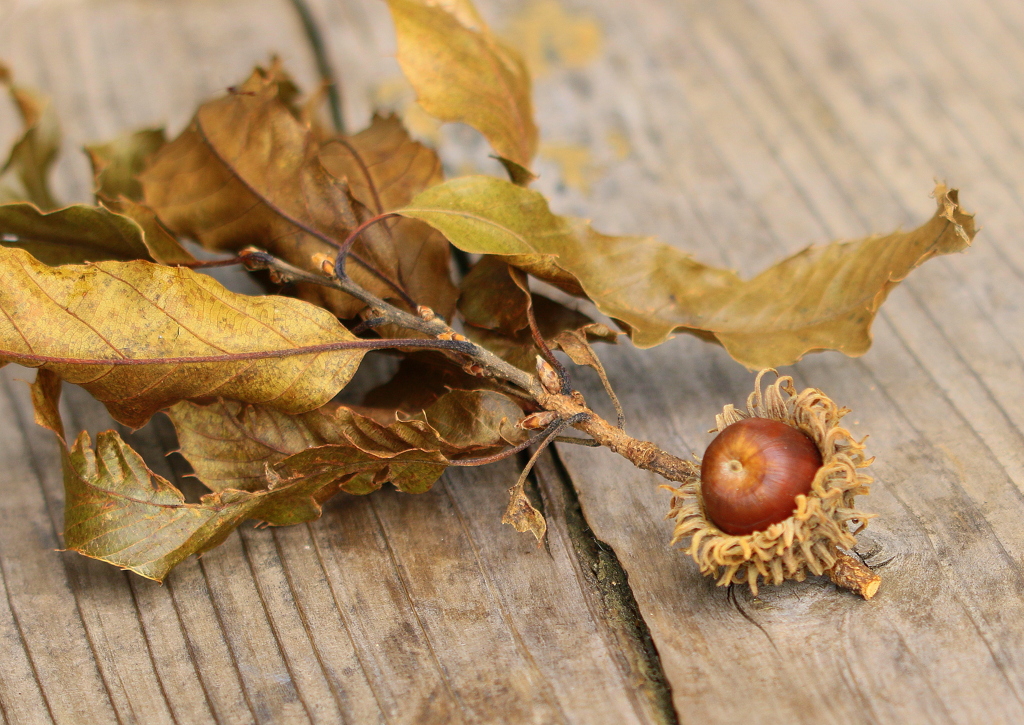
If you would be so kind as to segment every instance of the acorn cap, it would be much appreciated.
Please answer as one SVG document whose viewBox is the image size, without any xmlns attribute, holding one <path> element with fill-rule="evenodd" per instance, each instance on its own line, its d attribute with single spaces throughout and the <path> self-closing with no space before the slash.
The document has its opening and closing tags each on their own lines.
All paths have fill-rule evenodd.
<svg viewBox="0 0 1024 725">
<path fill-rule="evenodd" d="M 668 518 L 676 520 L 671 544 L 690 538 L 687 553 L 693 557 L 704 575 L 717 577 L 717 584 L 747 583 L 754 594 L 758 593 L 758 581 L 780 585 L 786 579 L 804 580 L 809 572 L 816 575 L 827 573 L 845 555 L 839 549 L 851 549 L 856 543 L 855 535 L 863 529 L 872 515 L 854 509 L 854 496 L 867 494 L 873 479 L 859 470 L 870 465 L 874 459 L 865 457 L 863 440 L 857 441 L 838 422 L 850 410 L 837 406 L 826 394 L 810 387 L 797 394 L 790 376 L 781 376 L 762 393 L 761 378 L 773 369 L 759 372 L 745 414 L 730 404 L 716 418 L 716 430 L 720 432 L 733 423 L 748 417 L 768 418 L 785 423 L 804 432 L 813 440 L 821 455 L 822 465 L 815 475 L 809 494 L 796 496 L 794 513 L 787 519 L 746 535 L 731 535 L 720 530 L 706 514 L 701 494 L 699 459 L 692 467 L 692 476 L 678 487 L 662 486 L 673 493 Z"/>
</svg>

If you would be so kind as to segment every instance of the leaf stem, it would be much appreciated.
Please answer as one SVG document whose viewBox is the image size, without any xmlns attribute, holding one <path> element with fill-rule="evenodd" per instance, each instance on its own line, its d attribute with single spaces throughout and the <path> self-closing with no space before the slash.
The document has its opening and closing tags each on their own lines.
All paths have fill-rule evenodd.
<svg viewBox="0 0 1024 725">
<path fill-rule="evenodd" d="M 79 358 L 51 356 L 0 350 L 0 360 L 21 363 L 36 363 L 41 364 L 120 366 L 214 363 L 279 358 L 352 349 L 380 350 L 398 348 L 413 348 L 446 350 L 466 354 L 472 352 L 473 344 L 458 340 L 442 340 L 407 338 L 390 339 L 350 340 L 318 345 L 216 355 L 143 358 Z"/>
<path fill-rule="evenodd" d="M 346 277 L 345 266 L 346 258 L 349 254 L 352 246 L 361 233 L 374 224 L 389 218 L 402 216 L 394 212 L 385 212 L 372 217 L 357 226 L 340 245 L 335 265 L 335 274 L 340 278 Z M 405 295 L 407 301 L 415 308 L 415 303 Z"/>
</svg>

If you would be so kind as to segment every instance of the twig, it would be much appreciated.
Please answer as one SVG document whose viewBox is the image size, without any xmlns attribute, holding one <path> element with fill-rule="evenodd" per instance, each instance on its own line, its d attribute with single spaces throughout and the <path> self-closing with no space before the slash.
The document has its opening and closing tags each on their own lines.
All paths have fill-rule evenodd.
<svg viewBox="0 0 1024 725">
<path fill-rule="evenodd" d="M 251 249 L 242 251 L 247 269 L 271 269 L 284 279 L 305 281 L 340 290 L 365 303 L 373 312 L 375 317 L 381 319 L 381 324 L 392 324 L 425 334 L 434 339 L 458 341 L 462 346 L 459 352 L 471 358 L 490 376 L 511 382 L 535 400 L 542 390 L 534 377 L 505 361 L 484 348 L 473 343 L 457 333 L 428 308 L 420 307 L 421 316 L 414 315 L 398 308 L 368 292 L 349 278 L 333 278 L 308 272 L 280 260 L 261 250 Z"/>
<path fill-rule="evenodd" d="M 277 259 L 265 252 L 250 250 L 241 254 L 248 257 L 247 267 L 272 269 L 284 277 L 293 277 L 341 290 L 365 303 L 379 317 L 388 323 L 419 332 L 438 340 L 456 340 L 464 345 L 454 353 L 468 357 L 488 376 L 512 383 L 545 409 L 555 412 L 559 419 L 588 434 L 598 443 L 625 457 L 639 468 L 652 471 L 671 481 L 684 481 L 693 471 L 693 463 L 667 453 L 653 443 L 633 438 L 592 411 L 578 391 L 562 393 L 560 382 L 550 388 L 543 386 L 539 379 L 514 366 L 482 347 L 465 339 L 427 308 L 420 308 L 421 316 L 408 313 L 367 292 L 349 278 L 336 279 L 309 273 Z"/>
<path fill-rule="evenodd" d="M 340 85 L 335 77 L 331 68 L 322 34 L 305 0 L 291 0 L 292 4 L 299 16 L 313 53 L 319 75 L 326 84 L 333 126 L 338 133 L 345 133 L 345 127 L 342 109 L 342 102 Z"/>
</svg>

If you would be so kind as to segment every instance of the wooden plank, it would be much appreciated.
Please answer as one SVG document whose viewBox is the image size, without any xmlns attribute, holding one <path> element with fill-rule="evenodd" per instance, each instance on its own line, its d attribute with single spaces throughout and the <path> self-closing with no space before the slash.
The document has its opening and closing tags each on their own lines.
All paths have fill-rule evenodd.
<svg viewBox="0 0 1024 725">
<path fill-rule="evenodd" d="M 1007 380 L 1018 379 L 1019 312 L 1000 305 L 1005 327 L 977 299 L 1007 265 L 980 237 L 978 248 L 962 259 L 941 260 L 922 271 L 893 297 L 877 327 L 875 349 L 859 363 L 825 356 L 796 365 L 796 374 L 852 406 L 864 432 L 872 432 L 880 485 L 870 505 L 883 514 L 864 541 L 876 547 L 874 562 L 896 556 L 884 569 L 886 585 L 876 603 L 845 602 L 820 583 L 768 590 L 757 600 L 736 590 L 735 601 L 750 621 L 725 608 L 707 612 L 708 598 L 720 605 L 725 594 L 716 595 L 672 554 L 649 551 L 659 527 L 641 522 L 656 517 L 666 502 L 647 489 L 623 494 L 624 481 L 651 484 L 611 459 L 596 466 L 589 451 L 563 450 L 594 531 L 619 552 L 672 684 L 678 710 L 710 722 L 761 721 L 782 717 L 796 721 L 974 721 L 979 713 L 1004 722 L 1020 718 L 1019 530 L 1018 458 L 1020 433 Z M 634 30 L 624 47 L 640 46 L 671 68 L 672 83 L 649 77 L 650 58 L 639 59 L 616 81 L 646 97 L 646 136 L 671 139 L 674 126 L 684 131 L 668 144 L 710 145 L 702 165 L 678 163 L 699 153 L 667 151 L 646 185 L 624 172 L 638 198 L 675 196 L 704 202 L 703 184 L 732 187 L 742 202 L 758 210 L 753 223 L 739 215 L 716 215 L 710 205 L 693 216 L 715 221 L 702 231 L 741 250 L 741 270 L 753 273 L 768 257 L 810 241 L 864 233 L 876 209 L 880 227 L 928 214 L 914 197 L 940 167 L 906 166 L 906 156 L 934 142 L 936 128 L 947 124 L 946 148 L 959 130 L 932 107 L 887 126 L 884 109 L 908 98 L 878 83 L 869 86 L 852 66 L 861 61 L 898 73 L 882 39 L 865 40 L 854 9 L 818 6 L 727 2 L 638 15 L 609 5 L 599 10 L 606 26 Z M 702 449 L 715 407 L 745 397 L 746 376 L 719 377 L 725 356 L 681 340 L 671 349 L 618 355 L 610 369 L 628 408 L 644 411 L 635 433 L 686 449 Z M 637 202 L 608 194 L 593 200 L 600 219 L 615 223 Z M 991 181 L 974 189 L 977 175 L 962 181 L 971 207 L 1007 193 Z M 872 106 L 855 115 L 833 100 L 838 93 L 854 101 L 871 92 Z M 840 83 L 824 55 L 847 50 L 846 77 Z M 903 166 L 899 187 L 876 171 L 880 163 Z M 816 32 L 810 18 L 829 18 L 829 33 Z M 973 161 L 966 150 L 955 157 L 960 171 Z M 692 246 L 713 257 L 717 251 L 698 238 Z M 686 611 L 695 621 L 679 621 L 681 589 Z M 926 87 L 926 80 L 902 77 L 910 88 Z M 740 682 L 745 697 L 730 699 Z"/>
<path fill-rule="evenodd" d="M 1024 256 L 1015 241 L 1021 227 L 1022 93 L 1024 14 L 1019 3 L 844 3 L 803 0 L 723 0 L 719 2 L 564 2 L 566 10 L 598 21 L 604 50 L 585 67 L 556 67 L 534 86 L 545 143 L 589 149 L 590 188 L 580 188 L 555 156 L 541 157 L 539 185 L 558 210 L 588 216 L 608 232 L 653 233 L 748 275 L 808 243 L 918 223 L 932 211 L 927 195 L 935 175 L 961 186 L 967 207 L 978 211 L 985 229 L 968 255 L 932 261 L 895 292 L 876 324 L 874 349 L 859 361 L 832 354 L 810 357 L 793 368 L 799 383 L 820 387 L 851 407 L 854 432 L 869 433 L 878 484 L 866 505 L 880 514 L 862 538 L 862 552 L 886 578 L 877 600 L 864 603 L 820 580 L 749 592 L 715 588 L 679 552 L 667 550 L 666 498 L 657 481 L 603 450 L 560 449 L 590 527 L 623 567 L 644 623 L 617 621 L 608 599 L 621 582 L 596 577 L 566 512 L 572 506 L 555 463 L 538 471 L 552 532 L 545 549 L 498 523 L 513 465 L 451 473 L 427 496 L 339 497 L 316 523 L 274 531 L 246 529 L 200 561 L 184 563 L 163 588 L 71 554 L 57 554 L 62 488 L 49 434 L 32 426 L 21 368 L 0 373 L 0 464 L 5 492 L 0 540 L 0 633 L 5 644 L 0 713 L 9 722 L 656 722 L 662 718 L 650 663 L 663 668 L 682 722 L 1014 722 L 1024 720 L 1024 530 L 1023 307 L 1018 303 Z M 21 79 L 53 94 L 72 148 L 129 127 L 166 121 L 176 131 L 197 103 L 277 50 L 307 88 L 315 78 L 313 58 L 289 2 L 155 4 L 138 0 L 48 1 L 0 8 L 0 49 Z M 751 379 L 720 350 L 686 337 L 651 351 L 602 350 L 630 418 L 629 431 L 681 452 L 703 449 L 715 411 L 745 398 Z M 377 1 L 310 2 L 343 90 L 348 125 L 361 126 L 397 76 L 386 9 Z M 446 163 L 452 171 L 483 165 L 486 147 L 473 135 L 452 128 L 441 135 Z M 84 158 L 67 150 L 55 186 L 66 199 L 88 198 Z M 105 426 L 98 404 L 72 392 L 66 406 L 69 428 Z M 499 30 L 532 6 L 480 3 Z M 153 453 L 168 448 L 160 429 L 133 438 Z M 595 379 L 578 374 L 595 406 L 605 406 Z M 644 660 L 643 623 L 649 628 L 658 656 Z"/>
<path fill-rule="evenodd" d="M 642 723 L 659 721 L 659 712 L 644 695 L 601 611 L 587 608 L 589 579 L 580 575 L 570 539 L 562 538 L 544 550 L 499 522 L 515 468 L 511 464 L 453 474 L 430 494 L 414 497 L 384 493 L 368 498 L 341 497 L 316 523 L 280 531 L 245 529 L 213 553 L 180 566 L 163 587 L 71 554 L 56 555 L 62 500 L 59 466 L 49 433 L 32 426 L 26 388 L 10 381 L 32 373 L 13 366 L 4 372 L 3 462 L 12 495 L 4 505 L 19 521 L 0 532 L 0 561 L 10 605 L 0 616 L 6 639 L 19 646 L 6 653 L 2 713 L 11 721 L 40 722 L 49 710 L 55 722 L 502 722 Z M 278 51 L 304 86 L 312 87 L 312 57 L 288 2 L 178 3 L 172 8 L 144 2 L 106 1 L 20 6 L 5 18 L 0 44 L 22 83 L 37 85 L 53 96 L 72 148 L 130 127 L 167 121 L 172 133 L 185 123 L 193 107 Z M 365 51 L 383 57 L 374 37 L 390 33 L 381 10 L 356 6 L 345 9 L 345 29 L 364 39 Z M 67 390 L 64 407 L 68 428 L 103 429 L 111 424 L 100 405 L 79 391 Z M 87 199 L 89 187 L 81 157 L 68 150 L 56 187 L 65 198 Z M 168 449 L 165 429 L 157 428 L 130 437 L 159 473 L 174 480 L 177 471 L 159 456 Z M 354 115 L 368 117 L 370 90 L 356 86 Z M 41 623 L 58 621 L 67 634 L 56 640 Z M 31 565 L 31 591 L 20 571 Z M 24 535 L 42 527 L 45 539 Z"/>
</svg>

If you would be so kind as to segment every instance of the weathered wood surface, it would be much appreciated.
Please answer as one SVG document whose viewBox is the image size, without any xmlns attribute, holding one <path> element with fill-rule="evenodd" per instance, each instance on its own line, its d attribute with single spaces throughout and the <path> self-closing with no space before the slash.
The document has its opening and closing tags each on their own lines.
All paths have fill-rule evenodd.
<svg viewBox="0 0 1024 725">
<path fill-rule="evenodd" d="M 0 659 L 0 716 L 10 723 L 574 722 L 1024 723 L 1024 249 L 1017 241 L 1024 226 L 1024 6 L 1011 0 L 864 2 L 789 0 L 565 0 L 566 11 L 584 14 L 604 29 L 601 50 L 579 68 L 555 65 L 535 86 L 546 151 L 540 184 L 558 210 L 589 216 L 605 232 L 653 233 L 746 275 L 809 243 L 914 225 L 930 215 L 933 178 L 955 185 L 985 227 L 969 254 L 931 261 L 894 292 L 875 325 L 875 347 L 858 361 L 834 353 L 807 357 L 791 373 L 851 407 L 855 433 L 869 433 L 878 484 L 864 506 L 879 514 L 862 538 L 861 551 L 885 578 L 879 596 L 867 603 L 820 580 L 749 592 L 716 588 L 667 543 L 667 496 L 654 479 L 603 451 L 571 448 L 541 466 L 538 479 L 552 530 L 546 550 L 499 523 L 513 465 L 449 473 L 429 495 L 341 497 L 312 525 L 273 530 L 246 529 L 200 560 L 184 564 L 163 587 L 69 553 L 59 553 L 62 491 L 53 440 L 32 423 L 21 367 L 0 372 Z M 176 133 L 195 105 L 277 51 L 307 88 L 315 80 L 314 60 L 292 4 L 283 0 L 0 0 L 0 55 L 23 81 L 53 95 L 68 138 L 55 186 L 65 200 L 88 199 L 86 163 L 75 147 L 128 128 L 165 122 Z M 752 378 L 717 348 L 682 337 L 655 350 L 602 350 L 635 434 L 684 453 L 703 448 L 716 410 L 746 397 Z M 311 5 L 335 70 L 344 81 L 346 119 L 353 129 L 366 122 L 375 99 L 389 101 L 397 71 L 385 7 L 374 0 L 319 0 Z M 441 144 L 453 172 L 480 162 L 484 148 L 456 128 Z M 70 427 L 104 427 L 102 408 L 72 392 L 66 406 Z M 482 5 L 495 27 L 509 26 L 528 6 L 510 0 Z M 168 448 L 167 431 L 157 427 L 136 439 L 156 452 Z M 581 189 L 571 159 L 582 160 L 591 185 Z M 588 397 L 601 406 L 599 388 L 581 374 Z M 2 109 L 0 132 L 14 133 Z"/>
</svg>

